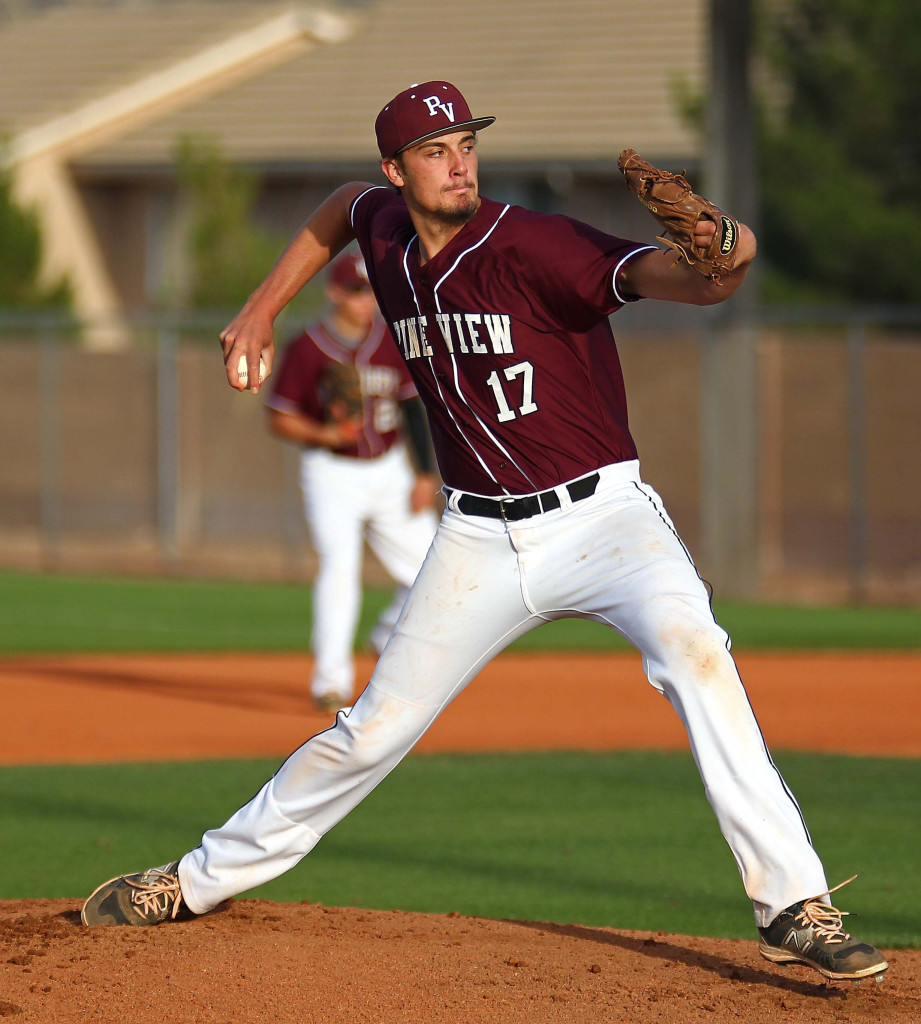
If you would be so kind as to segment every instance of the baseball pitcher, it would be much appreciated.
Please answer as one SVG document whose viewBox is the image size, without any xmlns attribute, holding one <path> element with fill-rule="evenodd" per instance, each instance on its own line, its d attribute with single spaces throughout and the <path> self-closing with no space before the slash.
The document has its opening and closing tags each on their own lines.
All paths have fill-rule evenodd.
<svg viewBox="0 0 921 1024">
<path fill-rule="evenodd" d="M 182 913 L 197 914 L 292 867 L 400 762 L 428 727 L 488 661 L 520 635 L 556 618 L 578 616 L 605 624 L 637 647 L 649 683 L 669 702 L 684 725 L 706 793 L 753 905 L 763 957 L 812 967 L 830 979 L 859 979 L 886 971 L 884 955 L 846 932 L 796 801 L 769 754 L 707 592 L 657 493 L 643 481 L 628 421 L 624 382 L 609 318 L 627 302 L 654 299 L 702 305 L 727 301 L 743 282 L 757 248 L 751 230 L 692 193 L 684 180 L 622 156 L 623 173 L 665 233 L 666 248 L 613 236 L 580 222 L 490 200 L 478 192 L 478 136 L 495 118 L 472 115 L 462 94 L 450 82 L 430 81 L 401 91 L 378 114 L 376 132 L 385 184 L 351 183 L 336 191 L 306 222 L 268 276 L 222 335 L 228 381 L 238 387 L 235 364 L 245 354 L 252 382 L 261 356 L 271 365 L 273 319 L 294 294 L 344 246 L 357 237 L 375 294 L 426 407 L 447 502 L 437 533 L 368 687 L 335 726 L 306 741 L 252 800 L 177 862 L 106 882 L 89 899 L 82 914 L 87 923 L 153 924 Z"/>
</svg>

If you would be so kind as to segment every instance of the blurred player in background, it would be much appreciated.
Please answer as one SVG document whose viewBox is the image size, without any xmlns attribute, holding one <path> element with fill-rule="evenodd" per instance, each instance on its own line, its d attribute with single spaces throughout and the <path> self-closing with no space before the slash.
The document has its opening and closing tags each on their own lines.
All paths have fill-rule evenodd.
<svg viewBox="0 0 921 1024">
<path fill-rule="evenodd" d="M 437 486 L 424 411 L 404 362 L 381 318 L 361 254 L 348 252 L 329 266 L 326 288 L 330 310 L 291 341 L 284 352 L 267 405 L 271 432 L 302 447 L 300 474 L 306 518 L 319 563 L 313 594 L 312 650 L 316 661 L 310 687 L 317 709 L 334 713 L 351 702 L 355 686 L 354 643 L 360 610 L 363 545 L 366 540 L 397 584 L 394 597 L 370 633 L 369 643 L 378 655 L 385 645 L 438 526 L 433 507 Z M 331 367 L 355 367 L 361 387 L 359 410 L 340 420 L 331 415 L 326 384 Z M 403 438 L 408 438 L 418 472 L 411 465 Z"/>
</svg>

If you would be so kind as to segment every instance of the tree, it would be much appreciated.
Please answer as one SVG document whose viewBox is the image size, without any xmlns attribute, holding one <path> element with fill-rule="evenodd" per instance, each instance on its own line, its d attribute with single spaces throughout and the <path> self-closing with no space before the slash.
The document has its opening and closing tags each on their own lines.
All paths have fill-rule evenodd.
<svg viewBox="0 0 921 1024">
<path fill-rule="evenodd" d="M 190 211 L 188 234 L 189 272 L 183 299 L 187 306 L 199 309 L 223 310 L 239 308 L 277 258 L 286 240 L 285 236 L 261 228 L 252 218 L 260 183 L 255 176 L 231 165 L 224 157 L 218 144 L 212 140 L 183 137 L 178 143 L 176 160 L 181 186 L 185 191 Z"/>
<path fill-rule="evenodd" d="M 50 285 L 41 282 L 41 271 L 43 248 L 40 224 L 35 212 L 19 205 L 13 197 L 12 173 L 8 167 L 0 164 L 0 277 L 0 309 L 68 309 L 71 304 L 71 289 L 64 278 Z"/>
<path fill-rule="evenodd" d="M 897 0 L 791 0 L 783 5 L 771 4 L 766 22 L 766 55 L 785 98 L 780 105 L 767 98 L 761 144 L 763 200 L 762 250 L 772 272 L 766 281 L 769 300 L 788 300 L 801 296 L 843 301 L 921 303 L 921 277 L 916 266 L 921 234 L 921 66 L 921 22 L 913 5 Z"/>
</svg>

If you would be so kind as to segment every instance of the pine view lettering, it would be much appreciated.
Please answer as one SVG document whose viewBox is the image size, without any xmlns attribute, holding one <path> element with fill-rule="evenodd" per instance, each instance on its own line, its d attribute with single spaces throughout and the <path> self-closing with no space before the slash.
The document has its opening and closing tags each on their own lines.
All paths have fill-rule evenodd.
<svg viewBox="0 0 921 1024">
<path fill-rule="evenodd" d="M 447 353 L 500 355 L 514 353 L 510 315 L 486 313 L 458 313 L 436 313 L 433 318 L 421 315 L 397 321 L 392 324 L 393 334 L 399 344 L 405 359 L 430 358 L 435 354 L 435 348 L 442 345 Z"/>
</svg>

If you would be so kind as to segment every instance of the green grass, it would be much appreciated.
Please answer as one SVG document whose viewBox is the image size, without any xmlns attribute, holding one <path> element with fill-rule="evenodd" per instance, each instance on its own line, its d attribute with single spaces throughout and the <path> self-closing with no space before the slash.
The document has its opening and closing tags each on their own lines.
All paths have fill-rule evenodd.
<svg viewBox="0 0 921 1024">
<path fill-rule="evenodd" d="M 541 754 L 412 756 L 292 871 L 250 894 L 277 900 L 442 912 L 751 938 L 752 920 L 733 859 L 719 834 L 689 755 L 636 752 L 595 754 L 562 752 Z M 276 762 L 260 760 L 114 766 L 13 767 L 0 769 L 0 898 L 81 897 L 109 876 L 169 861 L 197 844 L 202 830 L 219 824 L 275 770 Z M 853 931 L 882 946 L 921 946 L 917 909 L 921 898 L 921 827 L 917 812 L 921 761 L 784 754 L 777 760 L 800 801 L 832 884 L 860 870 L 861 876 L 835 902 L 864 915 Z"/>
<path fill-rule="evenodd" d="M 308 643 L 311 602 L 309 586 L 112 578 L 108 579 L 0 572 L 0 653 L 111 651 L 306 650 Z M 732 635 L 735 648 L 921 648 L 921 610 L 909 608 L 812 608 L 716 603 L 717 617 Z M 543 626 L 516 643 L 515 650 L 587 649 L 592 650 L 623 649 L 626 645 L 612 631 L 597 624 L 578 620 L 567 620 Z M 387 591 L 367 591 L 357 640 L 363 644 L 376 616 L 390 597 Z"/>
</svg>

